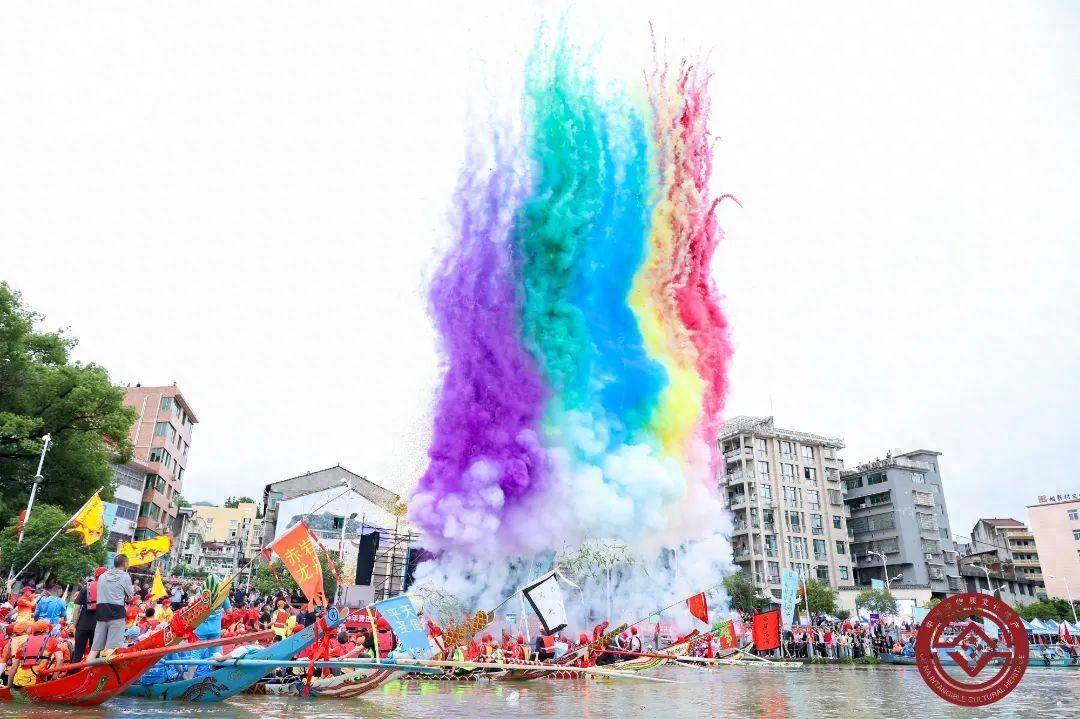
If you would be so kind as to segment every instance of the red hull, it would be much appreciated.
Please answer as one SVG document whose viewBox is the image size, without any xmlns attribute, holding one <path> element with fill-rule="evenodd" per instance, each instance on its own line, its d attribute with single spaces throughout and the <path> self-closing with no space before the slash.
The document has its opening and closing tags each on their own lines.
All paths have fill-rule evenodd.
<svg viewBox="0 0 1080 719">
<path fill-rule="evenodd" d="M 95 706 L 120 693 L 150 669 L 162 657 L 156 656 L 136 658 L 124 661 L 122 653 L 116 653 L 111 663 L 87 667 L 67 676 L 37 683 L 20 689 L 26 696 L 36 702 L 70 704 L 78 706 Z M 176 613 L 170 622 L 124 651 L 132 651 L 161 648 L 178 643 L 208 617 L 216 608 L 215 602 L 208 591 L 204 591 L 197 601 Z"/>
</svg>

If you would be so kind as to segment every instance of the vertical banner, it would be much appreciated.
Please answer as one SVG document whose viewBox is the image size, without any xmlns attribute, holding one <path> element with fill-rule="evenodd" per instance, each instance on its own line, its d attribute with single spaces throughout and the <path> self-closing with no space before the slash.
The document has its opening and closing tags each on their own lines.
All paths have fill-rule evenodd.
<svg viewBox="0 0 1080 719">
<path fill-rule="evenodd" d="M 795 607 L 798 597 L 799 575 L 793 570 L 785 568 L 781 570 L 781 610 L 783 626 L 789 629 L 793 624 Z"/>
<path fill-rule="evenodd" d="M 774 609 L 754 614 L 752 620 L 752 634 L 755 648 L 759 650 L 771 650 L 780 647 L 780 609 Z"/>
</svg>

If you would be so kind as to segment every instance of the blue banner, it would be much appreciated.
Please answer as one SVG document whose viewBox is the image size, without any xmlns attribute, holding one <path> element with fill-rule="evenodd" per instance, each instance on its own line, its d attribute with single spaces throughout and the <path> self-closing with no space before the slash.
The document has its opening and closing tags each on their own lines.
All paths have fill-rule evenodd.
<svg viewBox="0 0 1080 719">
<path fill-rule="evenodd" d="M 784 628 L 790 628 L 793 623 L 795 608 L 798 596 L 799 575 L 793 570 L 785 568 L 781 570 L 781 617 Z"/>
<path fill-rule="evenodd" d="M 400 649 L 414 658 L 431 658 L 432 648 L 426 628 L 420 622 L 416 610 L 408 596 L 403 595 L 374 603 L 372 606 L 390 625 L 400 644 Z"/>
</svg>

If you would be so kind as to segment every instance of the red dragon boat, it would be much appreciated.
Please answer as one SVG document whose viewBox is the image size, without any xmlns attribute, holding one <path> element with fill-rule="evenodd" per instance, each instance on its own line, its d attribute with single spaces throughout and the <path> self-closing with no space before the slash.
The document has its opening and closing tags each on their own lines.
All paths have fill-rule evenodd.
<svg viewBox="0 0 1080 719">
<path fill-rule="evenodd" d="M 96 706 L 124 691 L 160 660 L 161 656 L 140 656 L 125 660 L 124 654 L 138 651 L 162 648 L 178 644 L 225 602 L 231 582 L 230 578 L 214 589 L 206 588 L 194 602 L 175 613 L 169 622 L 131 646 L 117 650 L 108 662 L 85 667 L 65 676 L 45 681 L 17 689 L 15 694 L 9 691 L 0 692 L 0 699 L 17 700 L 24 697 L 34 702 L 65 704 L 80 706 Z"/>
</svg>

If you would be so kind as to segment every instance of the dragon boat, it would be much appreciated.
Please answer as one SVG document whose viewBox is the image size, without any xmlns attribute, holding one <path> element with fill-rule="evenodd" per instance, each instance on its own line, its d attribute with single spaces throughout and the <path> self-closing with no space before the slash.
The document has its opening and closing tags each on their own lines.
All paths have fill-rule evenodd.
<svg viewBox="0 0 1080 719">
<path fill-rule="evenodd" d="M 231 666 L 227 664 L 204 675 L 190 678 L 149 684 L 132 684 L 123 691 L 124 695 L 146 698 L 195 702 L 214 702 L 221 701 L 244 691 L 261 680 L 269 671 L 268 666 L 235 665 Z M 243 658 L 249 660 L 275 660 L 288 661 L 342 623 L 342 618 L 335 607 L 329 607 L 316 623 L 281 641 L 272 644 Z"/>
<path fill-rule="evenodd" d="M 588 649 L 599 650 L 606 646 L 613 639 L 627 629 L 628 625 L 624 624 L 606 633 L 599 638 L 570 652 L 546 666 L 557 665 L 569 666 L 583 657 Z M 522 669 L 510 669 L 495 678 L 499 681 L 527 681 L 540 678 L 564 678 L 568 679 L 577 677 L 576 673 L 569 673 L 563 674 L 543 669 L 530 670 Z"/>
<path fill-rule="evenodd" d="M 125 659 L 123 655 L 177 645 L 208 617 L 225 602 L 232 582 L 231 578 L 214 587 L 208 586 L 192 603 L 175 613 L 169 622 L 129 647 L 117 650 L 107 661 L 82 667 L 67 675 L 43 681 L 0 695 L 2 699 L 18 700 L 24 698 L 34 702 L 91 706 L 96 706 L 121 693 L 136 681 L 160 659 L 160 655 L 143 655 Z"/>
</svg>

